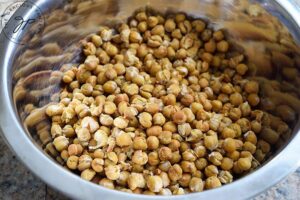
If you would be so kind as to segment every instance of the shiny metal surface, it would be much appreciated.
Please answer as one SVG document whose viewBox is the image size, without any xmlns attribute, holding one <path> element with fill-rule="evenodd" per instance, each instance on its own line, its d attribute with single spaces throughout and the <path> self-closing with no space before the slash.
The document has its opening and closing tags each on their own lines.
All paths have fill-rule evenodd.
<svg viewBox="0 0 300 200">
<path fill-rule="evenodd" d="M 300 145 L 299 122 L 295 128 L 293 136 L 289 143 L 264 165 L 250 174 L 232 183 L 213 190 L 179 196 L 173 196 L 169 197 L 161 196 L 150 196 L 131 194 L 108 189 L 92 183 L 83 180 L 76 175 L 66 170 L 45 153 L 35 139 L 23 125 L 23 119 L 18 114 L 13 95 L 13 87 L 16 83 L 12 76 L 16 76 L 14 63 L 19 56 L 17 53 L 28 47 L 11 42 L 3 33 L 0 36 L 0 64 L 1 68 L 0 93 L 1 98 L 0 105 L 1 114 L 0 117 L 0 123 L 4 138 L 19 158 L 30 170 L 48 184 L 74 199 L 107 199 L 111 200 L 124 199 L 213 199 L 247 199 L 256 195 L 278 182 L 290 173 L 300 166 Z M 260 0 L 259 2 L 267 8 L 271 8 L 275 12 L 279 11 L 282 15 L 296 39 L 300 40 L 300 11 L 299 7 L 295 6 L 294 1 L 277 0 L 277 1 L 268 1 Z M 126 13 L 126 9 L 133 11 L 140 6 L 145 5 L 153 5 L 148 1 L 133 1 L 131 5 L 126 1 L 108 1 L 106 2 L 117 3 L 119 12 L 116 18 L 123 19 L 127 17 Z M 43 13 L 61 5 L 61 2 L 57 0 L 53 1 L 39 0 L 34 3 L 40 8 Z M 197 7 L 192 8 L 194 1 L 185 0 L 180 8 L 194 14 L 197 14 Z M 30 15 L 31 9 L 21 7 L 16 14 L 26 14 Z M 94 31 L 95 27 L 84 32 L 80 32 L 84 35 Z M 99 22 L 100 23 L 105 22 L 105 17 Z M 151 2 L 158 7 L 163 3 L 156 4 Z M 223 11 L 220 11 L 220 16 L 222 17 Z M 178 7 L 174 3 L 172 7 Z M 83 35 L 77 34 L 78 37 Z M 210 2 L 205 0 L 202 2 Z M 289 12 L 282 12 L 285 10 Z M 20 37 L 23 37 L 21 33 Z"/>
</svg>

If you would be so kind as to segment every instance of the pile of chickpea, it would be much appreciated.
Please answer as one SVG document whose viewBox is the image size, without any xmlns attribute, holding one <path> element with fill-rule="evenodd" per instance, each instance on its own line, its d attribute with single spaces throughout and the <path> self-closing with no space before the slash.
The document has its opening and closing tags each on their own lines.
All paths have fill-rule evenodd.
<svg viewBox="0 0 300 200">
<path fill-rule="evenodd" d="M 72 67 L 63 74 L 64 86 L 60 94 L 60 102 L 51 104 L 46 108 L 46 114 L 52 119 L 51 132 L 53 139 L 52 146 L 58 151 L 66 167 L 78 174 L 84 179 L 112 189 L 139 194 L 179 195 L 215 188 L 228 183 L 254 169 L 263 161 L 270 151 L 271 145 L 275 144 L 281 134 L 290 130 L 286 122 L 277 117 L 277 130 L 266 125 L 267 113 L 259 109 L 259 85 L 256 81 L 247 79 L 249 69 L 242 54 L 230 52 L 231 48 L 222 30 L 213 31 L 204 20 L 190 18 L 183 13 L 171 14 L 165 17 L 152 11 L 139 11 L 125 23 L 121 24 L 115 29 L 101 27 L 98 33 L 92 35 L 82 42 L 85 61 L 77 67 Z"/>
</svg>

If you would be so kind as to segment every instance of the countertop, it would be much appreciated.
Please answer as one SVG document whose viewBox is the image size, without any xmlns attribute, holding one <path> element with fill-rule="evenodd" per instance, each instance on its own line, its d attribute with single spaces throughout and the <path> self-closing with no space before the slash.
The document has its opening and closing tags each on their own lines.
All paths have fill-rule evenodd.
<svg viewBox="0 0 300 200">
<path fill-rule="evenodd" d="M 0 200 L 19 200 L 27 199 L 38 200 L 42 199 L 49 200 L 64 200 L 69 199 L 51 188 L 44 183 L 38 178 L 33 175 L 15 156 L 6 145 L 4 141 L 0 137 Z M 300 199 L 300 167 L 296 172 L 290 175 L 285 179 L 267 191 L 254 198 L 253 200 L 295 200 Z M 5 8 L 16 0 L 0 0 L 0 15 Z M 1 26 L 0 31 L 1 33 Z"/>
</svg>

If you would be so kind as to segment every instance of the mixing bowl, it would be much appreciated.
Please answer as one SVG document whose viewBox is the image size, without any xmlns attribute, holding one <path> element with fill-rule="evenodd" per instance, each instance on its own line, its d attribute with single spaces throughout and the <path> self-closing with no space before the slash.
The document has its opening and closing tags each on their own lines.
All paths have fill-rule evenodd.
<svg viewBox="0 0 300 200">
<path fill-rule="evenodd" d="M 26 1 L 6 23 L 4 16 L 1 22 L 5 26 L 0 37 L 0 63 L 1 69 L 0 93 L 1 97 L 0 106 L 1 113 L 0 122 L 3 138 L 19 158 L 31 171 L 48 184 L 71 198 L 78 199 L 189 199 L 246 199 L 254 196 L 272 186 L 300 166 L 300 145 L 299 123 L 293 125 L 293 133 L 283 136 L 276 146 L 274 154 L 257 169 L 246 176 L 219 188 L 197 193 L 178 196 L 151 196 L 132 194 L 111 190 L 84 180 L 67 170 L 59 164 L 62 160 L 56 157 L 47 146 L 50 140 L 48 120 L 44 112 L 45 106 L 51 101 L 57 101 L 62 71 L 69 65 L 81 61 L 80 40 L 89 34 L 98 30 L 99 25 L 112 25 L 124 20 L 128 17 L 137 9 L 148 6 L 161 12 L 182 11 L 196 17 L 211 21 L 213 28 L 222 28 L 227 31 L 229 40 L 239 49 L 246 54 L 251 66 L 256 66 L 256 70 L 253 74 L 257 79 L 266 84 L 265 93 L 266 97 L 274 95 L 276 102 L 289 104 L 297 114 L 300 110 L 298 73 L 282 74 L 284 67 L 300 67 L 300 49 L 296 44 L 300 39 L 300 7 L 296 0 L 254 0 L 249 2 L 244 0 L 129 0 L 59 1 L 39 0 L 35 1 Z M 24 105 L 32 104 L 38 109 L 29 114 Z M 274 92 L 270 86 L 276 78 L 279 91 Z M 256 3 L 260 5 L 275 17 L 265 12 Z M 262 106 L 268 107 L 267 103 L 262 102 Z M 12 5 L 6 11 L 11 12 Z"/>
</svg>

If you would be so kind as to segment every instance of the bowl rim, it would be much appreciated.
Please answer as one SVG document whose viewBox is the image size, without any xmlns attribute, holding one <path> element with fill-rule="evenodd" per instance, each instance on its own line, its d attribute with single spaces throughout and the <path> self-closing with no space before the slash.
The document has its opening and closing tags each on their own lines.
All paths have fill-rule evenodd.
<svg viewBox="0 0 300 200">
<path fill-rule="evenodd" d="M 172 199 L 207 199 L 216 197 L 221 200 L 224 199 L 248 199 L 258 194 L 277 183 L 290 173 L 296 170 L 300 165 L 300 145 L 299 123 L 297 130 L 293 138 L 280 153 L 259 169 L 244 177 L 237 180 L 230 184 L 214 189 L 201 192 L 177 196 L 150 196 L 146 195 L 132 194 L 106 188 L 84 180 L 65 169 L 48 156 L 43 151 L 25 131 L 20 123 L 13 124 L 12 122 L 19 122 L 18 116 L 15 112 L 12 95 L 12 82 L 9 76 L 9 72 L 11 64 L 11 58 L 17 45 L 6 39 L 1 32 L 0 39 L 2 43 L 0 51 L 0 72 L 1 76 L 0 87 L 0 95 L 2 99 L 0 102 L 0 107 L 1 113 L 0 118 L 1 134 L 6 142 L 22 162 L 37 176 L 49 185 L 70 197 L 77 199 L 95 199 L 101 197 L 112 200 L 117 199 L 129 200 L 132 199 L 159 199 L 163 200 Z M 290 1 L 282 0 L 275 0 L 281 7 L 289 11 L 289 13 L 296 22 L 300 31 L 300 12 L 293 5 Z M 45 8 L 46 0 L 39 0 L 35 2 L 40 8 Z M 30 14 L 30 10 L 20 9 L 16 13 L 25 13 Z"/>
</svg>

